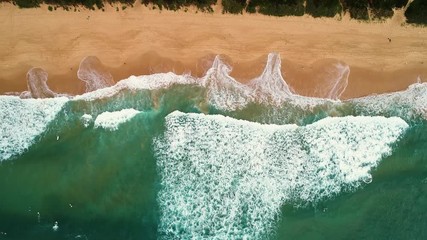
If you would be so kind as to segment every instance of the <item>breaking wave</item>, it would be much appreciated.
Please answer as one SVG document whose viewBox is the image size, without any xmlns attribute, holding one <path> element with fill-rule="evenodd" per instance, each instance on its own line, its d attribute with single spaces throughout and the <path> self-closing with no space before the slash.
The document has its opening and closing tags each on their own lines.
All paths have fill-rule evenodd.
<svg viewBox="0 0 427 240">
<path fill-rule="evenodd" d="M 212 66 L 202 78 L 197 78 L 190 75 L 178 75 L 172 72 L 140 76 L 132 76 L 113 85 L 111 75 L 105 72 L 98 58 L 88 57 L 82 61 L 78 74 L 87 84 L 88 92 L 81 95 L 62 97 L 47 87 L 47 72 L 39 68 L 32 68 L 27 75 L 29 90 L 21 95 L 29 97 L 38 98 L 56 97 L 49 100 L 23 99 L 2 95 L 0 101 L 2 124 L 2 131 L 6 133 L 2 138 L 2 149 L 0 160 L 4 160 L 21 153 L 31 145 L 35 137 L 43 133 L 48 125 L 69 99 L 71 106 L 76 106 L 66 110 L 66 115 L 70 118 L 75 114 L 81 116 L 87 114 L 81 121 L 86 128 L 95 122 L 99 125 L 102 117 L 96 121 L 98 115 L 104 112 L 119 112 L 124 109 L 165 111 L 171 112 L 178 109 L 182 102 L 193 105 L 186 107 L 187 111 L 218 113 L 252 121 L 264 123 L 286 124 L 293 123 L 300 125 L 308 124 L 329 116 L 338 117 L 352 115 L 399 117 L 408 122 L 427 119 L 427 83 L 414 83 L 407 90 L 393 93 L 371 96 L 343 101 L 336 99 L 341 95 L 347 84 L 349 69 L 347 65 L 341 64 L 332 67 L 326 74 L 332 79 L 324 92 L 331 98 L 321 98 L 307 97 L 296 94 L 286 82 L 281 73 L 281 61 L 279 54 L 271 53 L 268 57 L 264 71 L 260 76 L 245 84 L 239 82 L 230 76 L 231 67 L 221 61 L 220 57 L 216 57 Z M 180 100 L 169 96 L 170 95 L 181 96 Z M 84 108 L 80 111 L 77 106 Z M 173 99 L 168 102 L 164 99 Z"/>
<path fill-rule="evenodd" d="M 45 131 L 48 125 L 57 115 L 68 101 L 68 99 L 63 97 L 50 99 L 20 99 L 19 97 L 11 96 L 0 96 L 0 119 L 2 119 L 2 123 L 0 125 L 1 132 L 0 147 L 0 161 L 2 161 L 23 153 L 25 151 L 34 143 L 34 139 Z"/>
<path fill-rule="evenodd" d="M 292 125 L 266 125 L 234 119 L 218 115 L 187 114 L 179 112 L 174 112 L 166 117 L 166 130 L 163 136 L 156 139 L 154 143 L 162 188 L 158 194 L 161 216 L 159 230 L 162 238 L 167 239 L 213 238 L 218 239 L 261 239 L 270 235 L 274 228 L 282 204 L 306 205 L 338 194 L 343 191 L 353 190 L 372 179 L 370 171 L 377 166 L 382 158 L 391 154 L 391 145 L 395 143 L 408 126 L 404 121 L 398 118 L 366 117 L 327 118 L 303 127 Z"/>
</svg>

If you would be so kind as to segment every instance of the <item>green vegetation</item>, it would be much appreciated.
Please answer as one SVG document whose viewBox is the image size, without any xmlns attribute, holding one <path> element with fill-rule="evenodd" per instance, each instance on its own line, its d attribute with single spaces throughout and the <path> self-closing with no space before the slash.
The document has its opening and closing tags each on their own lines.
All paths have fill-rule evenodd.
<svg viewBox="0 0 427 240">
<path fill-rule="evenodd" d="M 173 10 L 175 11 L 182 8 L 190 6 L 195 6 L 202 11 L 213 12 L 211 5 L 214 5 L 216 2 L 216 0 L 141 0 L 143 4 L 147 5 L 150 4 L 157 5 L 161 11 L 164 8 L 168 10 Z"/>
<path fill-rule="evenodd" d="M 369 19 L 368 7 L 369 3 L 370 0 L 341 0 L 341 2 L 346 12 L 350 13 L 350 17 L 354 19 L 367 20 Z"/>
<path fill-rule="evenodd" d="M 37 0 L 16 0 L 13 2 L 21 8 L 28 8 L 39 7 L 41 3 L 41 1 Z"/>
<path fill-rule="evenodd" d="M 383 0 L 381 1 L 371 1 L 369 5 L 370 8 L 374 18 L 380 19 L 384 18 L 388 18 L 392 16 L 393 14 L 393 8 L 401 8 L 405 6 L 407 4 L 408 0 Z"/>
<path fill-rule="evenodd" d="M 423 0 L 414 0 L 409 7 L 405 13 L 406 18 L 408 23 L 423 24 L 427 24 L 427 1 Z"/>
<path fill-rule="evenodd" d="M 105 4 L 112 3 L 120 3 L 132 6 L 136 0 L 111 0 L 107 1 L 99 0 L 10 0 L 12 1 L 4 0 L 0 0 L 0 2 L 11 2 L 21 8 L 31 8 L 38 7 L 42 4 L 52 5 L 47 8 L 51 11 L 54 10 L 58 7 L 62 7 L 63 9 L 68 10 L 72 7 L 82 6 L 92 10 L 98 9 L 102 9 Z"/>
<path fill-rule="evenodd" d="M 393 14 L 393 8 L 402 8 L 407 4 L 408 0 L 380 0 L 382 1 L 376 0 L 341 0 L 341 4 L 343 5 L 345 11 L 350 13 L 351 18 L 367 20 L 371 17 L 373 19 L 383 19 L 391 17 Z M 372 14 L 369 17 L 369 11 Z"/>
<path fill-rule="evenodd" d="M 342 7 L 339 0 L 307 0 L 306 5 L 306 12 L 314 17 L 333 17 L 338 14 L 341 14 L 342 10 Z"/>
<path fill-rule="evenodd" d="M 258 12 L 262 14 L 276 16 L 302 16 L 304 13 L 304 0 L 272 0 L 268 1 L 262 0 L 250 0 L 247 8 L 247 12 L 254 13 L 259 8 Z"/>
<path fill-rule="evenodd" d="M 246 5 L 246 0 L 222 0 L 223 9 L 223 13 L 241 14 L 243 11 Z"/>
<path fill-rule="evenodd" d="M 262 14 L 276 16 L 300 16 L 308 14 L 314 17 L 332 17 L 340 15 L 344 12 L 349 13 L 351 18 L 360 20 L 379 19 L 385 19 L 393 16 L 393 8 L 403 8 L 408 2 L 408 0 L 222 0 L 223 9 L 223 13 L 242 14 L 244 10 L 249 13 L 253 13 L 258 12 Z M 124 5 L 120 9 L 125 10 L 127 6 L 133 6 L 136 0 L 33 0 L 0 0 L 11 2 L 21 8 L 27 8 L 38 7 L 42 4 L 49 4 L 48 11 L 56 10 L 57 7 L 61 7 L 67 11 L 78 6 L 82 6 L 92 10 L 99 9 L 103 9 L 105 4 L 120 3 Z M 199 11 L 208 12 L 214 11 L 211 6 L 216 4 L 217 0 L 140 0 L 143 4 L 147 5 L 151 4 L 152 9 L 161 9 L 174 10 L 182 9 L 185 11 L 191 6 L 197 7 Z M 408 23 L 423 24 L 427 24 L 427 0 L 414 0 L 405 13 Z"/>
</svg>

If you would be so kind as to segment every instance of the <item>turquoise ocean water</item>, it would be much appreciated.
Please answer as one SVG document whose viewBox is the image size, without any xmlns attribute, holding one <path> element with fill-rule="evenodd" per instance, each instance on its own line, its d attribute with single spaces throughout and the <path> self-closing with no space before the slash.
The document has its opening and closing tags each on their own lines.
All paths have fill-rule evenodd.
<svg viewBox="0 0 427 240">
<path fill-rule="evenodd" d="M 280 58 L 271 53 L 263 74 L 246 85 L 238 83 L 228 75 L 229 68 L 217 59 L 204 78 L 166 73 L 135 77 L 120 81 L 115 85 L 78 96 L 43 99 L 23 99 L 13 96 L 0 96 L 1 139 L 0 148 L 0 239 L 427 239 L 427 84 L 413 84 L 405 91 L 343 101 L 299 96 L 293 93 L 280 74 Z"/>
</svg>

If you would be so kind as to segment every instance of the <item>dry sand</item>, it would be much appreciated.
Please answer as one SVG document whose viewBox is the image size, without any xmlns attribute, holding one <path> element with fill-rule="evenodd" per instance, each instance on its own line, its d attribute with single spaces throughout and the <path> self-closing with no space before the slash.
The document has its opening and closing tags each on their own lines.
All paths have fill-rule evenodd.
<svg viewBox="0 0 427 240">
<path fill-rule="evenodd" d="M 11 4 L 1 3 L 0 11 L 0 93 L 26 91 L 26 72 L 33 67 L 41 67 L 49 73 L 48 85 L 54 92 L 83 93 L 84 87 L 77 77 L 77 72 L 80 61 L 87 56 L 97 56 L 111 73 L 116 81 L 134 75 L 171 71 L 178 73 L 189 72 L 196 76 L 202 76 L 212 62 L 214 56 L 220 54 L 233 68 L 232 75 L 238 80 L 244 82 L 259 75 L 263 69 L 268 52 L 278 52 L 282 57 L 282 72 L 287 82 L 299 93 L 307 95 L 316 95 L 327 77 L 329 69 L 336 63 L 346 64 L 350 66 L 349 84 L 342 97 L 349 98 L 404 89 L 419 78 L 423 81 L 427 81 L 427 28 L 400 25 L 398 21 L 391 20 L 383 23 L 361 23 L 353 20 L 315 19 L 308 17 L 284 17 L 280 18 L 258 15 L 224 15 L 217 12 L 212 14 L 196 12 L 195 10 L 175 12 L 154 10 L 138 4 L 132 8 L 116 11 L 116 6 L 107 6 L 104 12 L 100 10 L 92 11 L 85 9 L 48 11 L 47 5 L 36 9 L 19 9 Z"/>
</svg>

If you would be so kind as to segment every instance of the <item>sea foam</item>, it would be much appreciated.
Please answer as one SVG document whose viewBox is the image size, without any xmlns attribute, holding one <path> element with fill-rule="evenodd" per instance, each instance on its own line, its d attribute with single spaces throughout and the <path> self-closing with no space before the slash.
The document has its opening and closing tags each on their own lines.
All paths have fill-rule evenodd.
<svg viewBox="0 0 427 240">
<path fill-rule="evenodd" d="M 222 62 L 219 56 L 217 56 L 214 61 L 212 67 L 207 71 L 206 75 L 202 78 L 200 82 L 202 86 L 206 88 L 206 94 L 205 99 L 212 105 L 219 109 L 224 110 L 236 110 L 245 107 L 248 103 L 252 101 L 251 94 L 251 89 L 247 86 L 240 83 L 230 76 L 229 74 L 231 71 L 231 67 L 226 64 Z"/>
<path fill-rule="evenodd" d="M 349 100 L 347 101 L 355 104 L 355 108 L 362 112 L 362 113 L 380 115 L 393 115 L 401 117 L 408 120 L 420 117 L 426 119 L 427 119 L 427 83 L 414 83 L 405 90 L 391 93 L 375 95 L 359 98 Z"/>
<path fill-rule="evenodd" d="M 370 171 L 377 166 L 381 159 L 392 152 L 391 146 L 405 130 L 408 126 L 401 118 L 365 117 L 326 118 L 308 126 L 299 127 L 295 125 L 264 125 L 217 115 L 187 114 L 179 112 L 173 112 L 166 117 L 166 130 L 163 136 L 156 139 L 154 143 L 161 183 L 161 189 L 158 198 L 161 214 L 159 230 L 161 239 L 199 239 L 203 238 L 224 239 L 263 239 L 273 231 L 282 204 L 302 205 L 311 204 L 336 195 L 342 191 L 355 189 L 371 179 Z"/>
<path fill-rule="evenodd" d="M 161 73 L 149 75 L 137 76 L 131 76 L 128 78 L 120 81 L 113 86 L 100 89 L 80 95 L 74 97 L 73 100 L 84 100 L 88 101 L 105 98 L 111 97 L 123 90 L 154 90 L 158 89 L 167 88 L 175 84 L 195 84 L 195 79 L 190 76 L 186 75 L 177 75 L 171 72 L 167 73 Z"/>
<path fill-rule="evenodd" d="M 83 126 L 87 128 L 93 121 L 93 119 L 92 115 L 88 114 L 83 114 L 81 118 L 81 123 L 82 121 Z"/>
<path fill-rule="evenodd" d="M 327 102 L 338 102 L 330 99 L 326 99 L 300 96 L 294 93 L 292 89 L 286 82 L 281 74 L 281 62 L 279 54 L 275 53 L 269 53 L 265 69 L 261 75 L 251 81 L 247 84 L 243 84 L 230 76 L 231 67 L 220 60 L 219 56 L 216 57 L 211 68 L 206 73 L 204 77 L 200 78 L 195 78 L 189 75 L 178 75 L 172 72 L 130 77 L 120 81 L 113 86 L 102 88 L 74 97 L 74 100 L 84 100 L 88 101 L 98 99 L 111 97 L 123 90 L 148 90 L 165 89 L 177 84 L 182 85 L 193 85 L 203 87 L 206 89 L 204 97 L 210 105 L 220 110 L 231 111 L 239 110 L 244 108 L 250 103 L 258 103 L 272 106 L 279 107 L 285 102 L 306 107 L 310 107 Z"/>
<path fill-rule="evenodd" d="M 95 120 L 94 123 L 94 127 L 97 128 L 103 128 L 108 130 L 113 131 L 118 129 L 119 125 L 128 121 L 141 112 L 134 109 L 123 109 L 123 110 L 112 112 L 104 112 L 98 115 Z"/>
<path fill-rule="evenodd" d="M 68 99 L 64 97 L 47 99 L 20 99 L 19 97 L 11 96 L 0 96 L 0 118 L 2 122 L 0 126 L 1 131 L 0 148 L 0 161 L 6 160 L 12 157 L 22 153 L 28 149 L 33 143 L 35 138 L 44 132 L 45 132 L 48 125 L 56 116 L 68 100 Z"/>
</svg>

